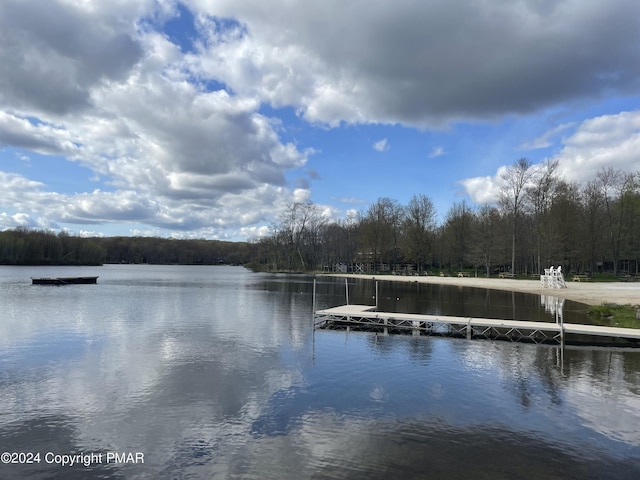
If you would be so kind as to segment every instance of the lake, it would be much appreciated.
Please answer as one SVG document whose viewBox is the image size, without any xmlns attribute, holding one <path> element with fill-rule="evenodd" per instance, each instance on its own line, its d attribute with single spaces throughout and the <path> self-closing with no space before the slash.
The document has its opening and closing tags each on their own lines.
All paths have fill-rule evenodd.
<svg viewBox="0 0 640 480">
<path fill-rule="evenodd" d="M 534 478 L 539 479 L 640 479 L 640 350 L 542 345 L 433 337 L 385 336 L 361 332 L 312 330 L 312 277 L 253 273 L 240 267 L 109 265 L 102 267 L 0 267 L 0 478 L 53 479 L 387 479 L 391 478 L 458 479 Z M 379 304 L 385 310 L 554 321 L 548 300 L 532 295 L 454 287 L 379 282 Z M 317 309 L 343 304 L 345 296 L 344 278 L 317 278 Z M 74 276 L 99 275 L 98 285 L 31 286 L 30 276 Z M 375 304 L 373 281 L 349 279 L 350 302 Z M 587 322 L 584 305 L 565 301 L 563 312 L 565 322 Z"/>
</svg>

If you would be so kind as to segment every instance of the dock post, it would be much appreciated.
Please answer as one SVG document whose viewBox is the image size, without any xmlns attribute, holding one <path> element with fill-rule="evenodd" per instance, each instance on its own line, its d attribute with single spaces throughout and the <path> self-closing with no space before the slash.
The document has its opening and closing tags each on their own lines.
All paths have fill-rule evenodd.
<svg viewBox="0 0 640 480">
<path fill-rule="evenodd" d="M 313 286 L 312 305 L 312 313 L 314 318 L 315 318 L 316 304 L 316 279 L 314 276 L 313 282 Z"/>
<path fill-rule="evenodd" d="M 348 284 L 348 280 L 349 279 L 345 278 L 345 289 L 346 301 L 346 305 L 349 305 L 349 297 Z"/>
<path fill-rule="evenodd" d="M 420 336 L 420 329 L 422 325 L 422 322 L 418 320 L 413 320 L 412 323 L 412 335 L 415 336 Z"/>
<path fill-rule="evenodd" d="M 375 301 L 376 311 L 378 308 L 378 291 L 379 293 L 378 286 L 378 282 L 376 279 L 375 286 Z"/>
<path fill-rule="evenodd" d="M 316 279 L 314 275 L 313 283 L 312 306 L 312 323 L 311 321 L 312 327 L 312 361 L 315 365 L 315 332 L 316 328 L 315 324 L 316 314 Z"/>
</svg>

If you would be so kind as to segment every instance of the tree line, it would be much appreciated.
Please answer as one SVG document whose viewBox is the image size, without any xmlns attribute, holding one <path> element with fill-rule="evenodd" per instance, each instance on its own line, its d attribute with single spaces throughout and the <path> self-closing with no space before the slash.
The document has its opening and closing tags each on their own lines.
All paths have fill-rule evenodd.
<svg viewBox="0 0 640 480">
<path fill-rule="evenodd" d="M 358 214 L 338 221 L 329 221 L 322 213 L 322 208 L 312 203 L 292 203 L 272 226 L 270 235 L 257 241 L 255 266 L 268 271 L 306 271 L 310 270 L 413 273 L 472 270 L 486 276 L 502 271 L 518 274 L 538 274 L 551 265 L 562 265 L 564 272 L 583 273 L 639 274 L 640 253 L 640 172 L 628 173 L 605 167 L 583 187 L 559 176 L 557 160 L 534 166 L 527 158 L 521 158 L 503 171 L 499 199 L 492 205 L 473 206 L 464 201 L 453 204 L 440 223 L 433 202 L 426 194 L 415 194 L 406 205 L 384 196 Z"/>
<path fill-rule="evenodd" d="M 20 228 L 0 232 L 0 264 L 21 265 L 96 265 L 106 263 L 198 264 L 243 264 L 255 270 L 280 272 L 331 271 L 374 273 L 394 272 L 398 273 L 453 272 L 473 269 L 479 276 L 507 272 L 516 274 L 537 274 L 550 265 L 562 265 L 564 272 L 585 273 L 639 274 L 640 267 L 640 172 L 628 173 L 605 167 L 589 182 L 582 186 L 564 179 L 559 175 L 557 160 L 535 165 L 523 157 L 502 172 L 499 199 L 493 204 L 474 206 L 465 201 L 454 203 L 440 222 L 432 200 L 425 194 L 415 194 L 405 206 L 388 197 L 380 198 L 366 209 L 340 220 L 330 220 L 324 215 L 321 207 L 313 203 L 292 203 L 271 226 L 269 235 L 252 242 L 229 242 L 214 240 L 185 240 L 150 237 L 97 237 L 87 238 L 49 231 Z"/>
<path fill-rule="evenodd" d="M 221 264 L 245 264 L 251 262 L 255 246 L 246 242 L 229 242 L 213 240 L 192 240 L 166 239 L 154 237 L 95 237 L 87 238 L 70 235 L 65 232 L 56 233 L 48 230 L 29 229 L 20 227 L 15 229 L 0 232 L 0 264 L 11 265 L 100 265 L 106 263 L 192 264 L 210 265 Z"/>
</svg>

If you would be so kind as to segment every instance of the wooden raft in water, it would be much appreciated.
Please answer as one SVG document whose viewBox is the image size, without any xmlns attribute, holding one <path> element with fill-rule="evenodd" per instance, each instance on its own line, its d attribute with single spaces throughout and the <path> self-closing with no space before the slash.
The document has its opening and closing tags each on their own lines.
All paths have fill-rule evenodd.
<svg viewBox="0 0 640 480">
<path fill-rule="evenodd" d="M 37 285 L 57 285 L 80 284 L 96 284 L 98 276 L 83 276 L 79 277 L 31 277 L 32 284 Z"/>
</svg>

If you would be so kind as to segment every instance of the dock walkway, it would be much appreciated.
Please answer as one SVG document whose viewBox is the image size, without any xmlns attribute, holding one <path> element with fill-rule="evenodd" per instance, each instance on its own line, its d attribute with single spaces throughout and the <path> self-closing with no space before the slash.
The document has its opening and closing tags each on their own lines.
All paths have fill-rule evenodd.
<svg viewBox="0 0 640 480">
<path fill-rule="evenodd" d="M 640 347 L 640 329 L 621 328 L 579 324 L 525 321 L 419 314 L 397 313 L 377 311 L 375 306 L 363 305 L 345 305 L 315 311 L 315 326 L 319 328 L 376 331 L 384 334 L 393 333 L 410 333 L 414 335 L 431 335 L 492 339 L 538 343 L 579 344 L 631 346 Z"/>
</svg>

